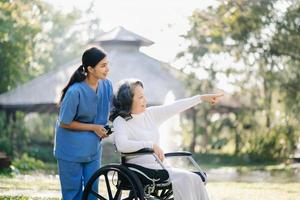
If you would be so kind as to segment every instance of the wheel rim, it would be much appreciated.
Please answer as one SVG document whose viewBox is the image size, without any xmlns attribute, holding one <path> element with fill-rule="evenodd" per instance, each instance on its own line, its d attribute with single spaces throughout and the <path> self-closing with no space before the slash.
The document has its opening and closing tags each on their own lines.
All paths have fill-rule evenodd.
<svg viewBox="0 0 300 200">
<path fill-rule="evenodd" d="M 140 181 L 136 179 L 128 169 L 122 166 L 118 165 L 109 165 L 111 166 L 106 166 L 99 169 L 91 178 L 88 182 L 85 188 L 83 195 L 83 199 L 89 199 L 112 200 L 128 200 L 130 199 L 135 200 L 139 200 L 144 199 L 142 196 L 143 192 L 141 192 L 141 185 L 139 186 Z M 126 187 L 128 188 L 121 187 L 120 177 L 122 177 L 122 180 L 126 180 Z M 100 180 L 99 186 L 97 184 L 98 180 Z M 130 188 L 130 190 L 127 189 Z"/>
</svg>

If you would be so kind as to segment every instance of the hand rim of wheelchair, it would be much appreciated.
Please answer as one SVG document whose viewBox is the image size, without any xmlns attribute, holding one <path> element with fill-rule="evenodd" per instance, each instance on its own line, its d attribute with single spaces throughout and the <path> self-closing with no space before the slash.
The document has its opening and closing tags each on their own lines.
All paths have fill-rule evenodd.
<svg viewBox="0 0 300 200">
<path fill-rule="evenodd" d="M 124 200 L 130 199 L 139 200 L 145 200 L 144 197 L 144 191 L 142 187 L 141 188 L 142 185 L 140 181 L 135 174 L 126 168 L 126 167 L 119 164 L 110 164 L 104 166 L 97 170 L 89 180 L 84 190 L 82 198 L 84 200 L 86 200 L 92 195 L 97 198 L 101 200 L 120 200 L 122 193 L 122 189 L 119 185 L 113 197 L 113 195 L 111 189 L 111 185 L 107 182 L 109 182 L 108 178 L 108 172 L 113 171 L 115 171 L 119 173 L 124 177 L 122 178 L 126 178 L 132 188 L 132 189 L 128 197 L 127 196 Z M 99 194 L 100 192 L 101 191 L 97 192 L 93 191 L 92 187 L 95 182 L 99 178 L 103 175 L 105 179 L 106 189 L 106 191 L 109 197 L 109 199 L 104 198 L 103 196 Z"/>
</svg>

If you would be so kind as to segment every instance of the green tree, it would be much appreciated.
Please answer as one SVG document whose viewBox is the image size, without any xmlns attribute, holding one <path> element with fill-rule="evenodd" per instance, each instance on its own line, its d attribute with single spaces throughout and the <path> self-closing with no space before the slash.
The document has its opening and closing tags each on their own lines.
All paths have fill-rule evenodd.
<svg viewBox="0 0 300 200">
<path fill-rule="evenodd" d="M 190 66 L 203 69 L 205 65 L 204 60 L 220 56 L 232 58 L 236 61 L 243 64 L 244 68 L 237 68 L 236 65 L 222 66 L 221 68 L 215 65 L 209 70 L 214 71 L 213 76 L 208 76 L 208 80 L 215 81 L 214 75 L 225 74 L 229 77 L 234 77 L 238 80 L 234 83 L 238 87 L 236 96 L 249 102 L 247 108 L 242 112 L 238 113 L 238 119 L 236 127 L 245 127 L 238 125 L 250 122 L 252 122 L 251 131 L 259 134 L 247 135 L 239 131 L 242 137 L 233 137 L 242 139 L 244 150 L 253 153 L 257 150 L 259 157 L 267 151 L 271 152 L 270 144 L 275 147 L 283 137 L 279 136 L 292 134 L 295 127 L 291 129 L 291 119 L 286 115 L 291 112 L 287 109 L 295 110 L 299 108 L 299 101 L 289 108 L 281 106 L 283 101 L 287 105 L 299 98 L 299 86 L 295 84 L 299 79 L 299 72 L 290 76 L 288 75 L 299 69 L 299 41 L 300 37 L 299 30 L 299 1 L 288 1 L 266 0 L 253 1 L 239 0 L 230 0 L 226 1 L 220 1 L 216 7 L 211 7 L 204 11 L 195 11 L 190 18 L 191 28 L 184 37 L 191 42 L 186 52 L 180 54 L 179 56 L 190 56 Z M 272 153 L 268 154 L 271 159 L 287 156 L 292 151 L 295 137 L 286 137 L 290 142 L 280 148 L 287 149 L 284 153 L 279 155 Z M 285 124 L 280 123 L 274 124 L 277 119 L 276 113 L 280 113 L 280 111 L 285 113 Z M 253 149 L 251 146 L 251 140 L 260 141 L 260 137 L 262 140 Z M 263 137 L 271 137 L 271 142 L 264 142 Z M 287 5 L 287 9 L 284 11 L 282 4 Z M 247 115 L 251 116 L 252 120 L 247 120 Z M 192 81 L 197 85 L 200 81 Z"/>
<path fill-rule="evenodd" d="M 30 63 L 33 57 L 35 43 L 34 39 L 41 30 L 41 26 L 37 17 L 40 15 L 40 9 L 39 2 L 35 0 L 31 1 L 10 1 L 1 1 L 0 4 L 0 66 L 0 78 L 1 82 L 0 87 L 0 93 L 7 91 L 15 87 L 19 83 L 27 81 L 29 77 L 29 73 Z"/>
<path fill-rule="evenodd" d="M 74 59 L 79 57 L 87 41 L 91 39 L 89 33 L 98 34 L 100 20 L 94 17 L 83 21 L 80 10 L 76 9 L 69 13 L 62 13 L 43 1 L 37 0 L 30 1 L 26 0 L 6 1 L 0 1 L 0 93 L 14 89 L 17 85 L 21 84 L 43 73 L 56 69 L 60 66 L 66 64 Z M 44 140 L 38 140 L 37 143 L 47 143 L 51 144 L 53 133 L 53 124 L 42 123 L 53 121 L 53 115 L 43 115 L 36 118 L 36 122 L 26 121 L 26 114 L 18 112 L 5 117 L 4 113 L 0 113 L 0 124 L 1 130 L 0 149 L 5 151 L 10 155 L 18 155 L 25 151 L 29 151 L 30 155 L 37 154 L 37 148 L 33 147 L 29 148 L 29 143 L 34 141 L 31 137 L 38 139 L 28 124 L 32 126 L 36 126 L 35 131 L 39 131 L 39 135 L 44 135 L 43 139 L 48 138 L 48 141 Z M 48 156 L 42 155 L 43 152 L 39 156 L 44 158 Z"/>
</svg>

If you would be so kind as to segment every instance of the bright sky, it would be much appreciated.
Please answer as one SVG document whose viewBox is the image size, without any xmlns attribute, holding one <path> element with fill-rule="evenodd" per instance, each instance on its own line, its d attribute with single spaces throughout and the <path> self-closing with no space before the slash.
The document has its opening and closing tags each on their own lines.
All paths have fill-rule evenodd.
<svg viewBox="0 0 300 200">
<path fill-rule="evenodd" d="M 108 31 L 118 26 L 121 26 L 142 36 L 153 41 L 155 43 L 151 46 L 142 48 L 141 51 L 159 60 L 169 63 L 173 65 L 182 67 L 185 63 L 181 61 L 179 62 L 175 62 L 175 55 L 187 47 L 188 43 L 180 36 L 185 34 L 189 29 L 188 17 L 191 16 L 193 11 L 197 9 L 204 9 L 210 6 L 215 6 L 218 2 L 215 0 L 104 0 L 94 0 L 94 13 L 102 20 L 100 25 L 104 31 Z M 89 7 L 92 0 L 45 0 L 56 8 L 67 12 L 72 11 L 74 7 L 78 8 L 84 11 Z M 230 93 L 233 89 L 227 83 L 226 77 L 220 77 L 219 88 Z M 197 73 L 199 77 L 204 78 L 206 74 L 200 70 Z"/>
<path fill-rule="evenodd" d="M 185 34 L 189 27 L 188 18 L 195 9 L 203 9 L 210 5 L 214 4 L 215 0 L 135 0 L 95 0 L 94 3 L 96 13 L 101 20 L 101 26 L 104 31 L 108 31 L 117 26 L 122 26 L 155 42 L 155 44 L 149 47 L 143 48 L 142 51 L 160 60 L 170 63 L 174 61 L 176 55 L 179 51 L 183 50 L 187 42 L 182 39 L 180 35 Z M 76 7 L 86 11 L 92 0 L 46 0 L 57 8 L 66 11 L 71 11 L 73 7 Z"/>
</svg>

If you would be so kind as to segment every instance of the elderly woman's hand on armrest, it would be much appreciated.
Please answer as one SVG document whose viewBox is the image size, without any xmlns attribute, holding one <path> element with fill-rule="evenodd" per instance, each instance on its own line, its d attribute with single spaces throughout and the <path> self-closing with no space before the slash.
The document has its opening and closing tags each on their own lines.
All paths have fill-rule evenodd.
<svg viewBox="0 0 300 200">
<path fill-rule="evenodd" d="M 155 144 L 153 144 L 153 150 L 154 152 L 158 157 L 161 161 L 163 161 L 165 157 L 164 154 L 163 150 L 157 145 Z"/>
</svg>

